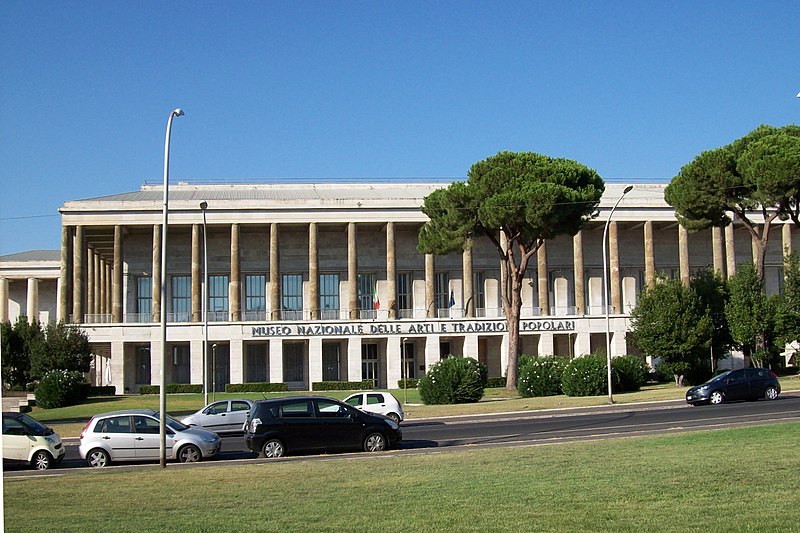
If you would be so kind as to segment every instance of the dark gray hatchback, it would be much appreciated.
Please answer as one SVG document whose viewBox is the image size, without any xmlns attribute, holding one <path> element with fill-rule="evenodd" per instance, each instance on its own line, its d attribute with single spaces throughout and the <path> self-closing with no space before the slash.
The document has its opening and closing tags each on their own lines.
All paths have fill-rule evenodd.
<svg viewBox="0 0 800 533">
<path fill-rule="evenodd" d="M 361 449 L 372 452 L 381 451 L 397 446 L 403 436 L 398 424 L 383 416 L 363 412 L 335 399 L 323 397 L 309 396 L 305 397 L 291 397 L 257 401 L 250 413 L 245 428 L 245 441 L 249 449 L 268 458 L 275 458 L 299 451 L 325 451 Z"/>
<path fill-rule="evenodd" d="M 762 398 L 773 400 L 777 398 L 781 391 L 781 387 L 776 374 L 769 369 L 761 368 L 747 368 L 727 371 L 714 377 L 701 385 L 690 388 L 686 394 L 686 402 L 693 405 L 706 403 L 719 404 L 727 401 L 746 400 L 756 400 Z"/>
</svg>

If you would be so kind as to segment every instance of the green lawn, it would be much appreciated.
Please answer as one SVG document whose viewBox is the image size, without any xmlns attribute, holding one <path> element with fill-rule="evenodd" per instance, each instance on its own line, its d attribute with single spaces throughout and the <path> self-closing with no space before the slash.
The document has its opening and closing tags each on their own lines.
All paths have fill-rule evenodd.
<svg viewBox="0 0 800 533">
<path fill-rule="evenodd" d="M 382 454 L 335 457 L 323 462 L 276 462 L 191 468 L 171 464 L 164 471 L 155 465 L 130 471 L 90 471 L 64 476 L 6 479 L 4 486 L 6 532 L 71 531 L 91 532 L 204 531 L 349 532 L 512 531 L 800 531 L 800 474 L 797 457 L 800 422 L 780 425 L 556 445 L 427 453 L 419 455 Z"/>
<path fill-rule="evenodd" d="M 391 391 L 402 404 L 407 397 L 408 404 L 404 408 L 407 419 L 415 419 L 446 416 L 581 407 L 607 404 L 607 396 L 581 397 L 556 396 L 539 398 L 528 398 L 510 397 L 505 389 L 486 389 L 484 400 L 473 404 L 447 405 L 423 405 L 416 389 L 403 390 L 395 389 Z M 159 395 L 130 395 L 124 396 L 90 398 L 85 404 L 49 410 L 34 408 L 31 415 L 54 428 L 63 437 L 73 437 L 78 435 L 90 417 L 94 414 L 122 409 L 141 408 L 158 409 Z M 673 383 L 644 386 L 640 391 L 613 395 L 616 404 L 683 399 L 687 388 L 676 388 Z M 181 416 L 196 411 L 203 406 L 203 394 L 169 394 L 167 398 L 167 411 L 174 416 Z M 282 396 L 289 394 L 308 394 L 308 392 L 291 393 L 267 393 L 235 394 L 217 393 L 212 396 L 216 399 L 231 398 L 246 398 L 257 399 Z M 781 377 L 782 390 L 800 390 L 800 375 Z M 329 391 L 312 393 L 342 399 L 353 391 Z"/>
</svg>

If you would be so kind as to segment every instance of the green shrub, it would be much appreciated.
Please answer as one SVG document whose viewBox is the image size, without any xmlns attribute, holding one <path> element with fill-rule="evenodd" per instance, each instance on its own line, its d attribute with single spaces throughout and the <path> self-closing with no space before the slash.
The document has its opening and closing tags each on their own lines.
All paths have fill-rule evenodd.
<svg viewBox="0 0 800 533">
<path fill-rule="evenodd" d="M 561 394 L 561 385 L 562 375 L 566 362 L 564 358 L 557 356 L 548 356 L 532 358 L 526 356 L 523 360 L 518 372 L 518 394 L 523 397 L 534 397 L 549 396 Z"/>
<path fill-rule="evenodd" d="M 601 395 L 607 392 L 607 361 L 605 356 L 593 354 L 577 357 L 565 365 L 562 375 L 562 391 L 569 396 L 592 396 Z"/>
<path fill-rule="evenodd" d="M 89 389 L 89 396 L 116 396 L 116 386 L 91 386 Z"/>
<path fill-rule="evenodd" d="M 166 385 L 166 394 L 189 393 L 199 394 L 203 392 L 203 384 L 191 384 L 171 383 Z M 140 394 L 144 395 L 149 394 L 160 394 L 160 385 L 142 385 L 140 388 Z"/>
<path fill-rule="evenodd" d="M 644 360 L 634 355 L 626 355 L 612 358 L 612 386 L 614 391 L 619 392 L 625 392 L 638 391 L 645 382 L 648 374 L 648 370 L 647 365 Z"/>
<path fill-rule="evenodd" d="M 473 358 L 451 356 L 434 364 L 420 380 L 418 386 L 421 399 L 426 404 L 448 404 L 471 403 L 479 401 L 484 395 L 485 376 L 482 372 L 481 365 Z"/>
<path fill-rule="evenodd" d="M 85 381 L 82 373 L 78 371 L 52 370 L 44 375 L 36 388 L 35 394 L 37 406 L 46 409 L 75 405 L 88 398 L 89 384 Z"/>
<path fill-rule="evenodd" d="M 362 390 L 375 388 L 374 380 L 363 380 L 358 382 L 342 381 L 332 381 L 312 382 L 312 391 L 324 391 L 347 390 Z"/>
<path fill-rule="evenodd" d="M 399 389 L 414 389 L 418 387 L 419 379 L 413 378 L 403 379 L 398 380 L 397 384 Z"/>
<path fill-rule="evenodd" d="M 506 377 L 493 377 L 491 378 L 487 378 L 486 383 L 486 388 L 502 388 L 506 387 Z"/>
<path fill-rule="evenodd" d="M 288 391 L 288 384 L 284 382 L 250 382 L 252 383 L 230 384 L 226 384 L 225 389 L 225 393 L 267 392 L 283 392 Z"/>
</svg>

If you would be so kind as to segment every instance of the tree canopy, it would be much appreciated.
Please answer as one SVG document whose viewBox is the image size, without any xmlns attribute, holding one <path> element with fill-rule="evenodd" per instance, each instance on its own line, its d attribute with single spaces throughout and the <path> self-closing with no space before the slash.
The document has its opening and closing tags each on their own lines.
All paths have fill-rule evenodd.
<svg viewBox="0 0 800 533">
<path fill-rule="evenodd" d="M 763 280 L 763 263 L 771 224 L 777 218 L 785 220 L 789 218 L 800 227 L 798 198 L 800 189 L 800 127 L 791 125 L 780 128 L 762 125 L 729 145 L 700 153 L 693 161 L 682 167 L 665 190 L 665 199 L 674 208 L 679 222 L 691 232 L 713 226 L 724 227 L 736 219 L 749 231 L 757 247 L 756 274 Z M 763 218 L 763 229 L 758 228 L 753 215 Z"/>
<path fill-rule="evenodd" d="M 507 387 L 516 389 L 517 358 L 519 354 L 519 324 L 522 282 L 530 259 L 544 242 L 561 234 L 574 235 L 586 221 L 596 216 L 596 209 L 605 187 L 602 179 L 594 170 L 574 161 L 527 152 L 519 153 L 505 151 L 476 163 L 469 170 L 466 182 L 455 182 L 446 188 L 435 191 L 425 198 L 422 211 L 430 218 L 419 233 L 418 251 L 428 254 L 445 254 L 462 251 L 470 246 L 473 238 L 486 236 L 497 248 L 505 283 L 501 288 L 503 309 L 508 323 L 509 339 L 509 364 L 507 372 Z"/>
</svg>

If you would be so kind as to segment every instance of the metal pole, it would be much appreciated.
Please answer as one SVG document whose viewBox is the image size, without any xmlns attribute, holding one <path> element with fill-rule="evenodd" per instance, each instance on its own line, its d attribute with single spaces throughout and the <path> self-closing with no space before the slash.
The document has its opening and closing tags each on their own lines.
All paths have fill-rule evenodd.
<svg viewBox="0 0 800 533">
<path fill-rule="evenodd" d="M 408 379 L 407 364 L 407 351 L 406 344 L 408 339 L 403 337 L 402 341 L 401 360 L 402 365 L 401 368 L 401 376 L 403 379 L 404 401 L 404 405 L 407 405 L 407 383 Z"/>
<path fill-rule="evenodd" d="M 162 468 L 166 468 L 166 375 L 165 368 L 167 363 L 166 308 L 167 250 L 168 216 L 168 186 L 169 164 L 169 150 L 172 121 L 174 117 L 185 115 L 179 107 L 170 113 L 167 124 L 165 143 L 164 156 L 163 210 L 162 233 L 160 290 L 161 310 L 160 314 L 161 322 L 161 334 L 162 352 L 160 374 L 159 403 L 160 427 L 160 464 Z"/>
<path fill-rule="evenodd" d="M 202 374 L 203 379 L 204 405 L 208 405 L 208 356 L 208 327 L 207 304 L 208 276 L 207 245 L 207 235 L 206 212 L 208 205 L 206 201 L 201 201 L 200 205 L 203 215 L 203 238 L 204 260 L 204 275 L 202 310 L 204 325 L 203 358 L 202 356 L 203 371 Z"/>
<path fill-rule="evenodd" d="M 606 336 L 607 368 L 607 377 L 608 403 L 614 403 L 612 389 L 612 361 L 610 345 L 610 326 L 609 303 L 608 263 L 607 254 L 608 241 L 607 237 L 608 229 L 612 215 L 625 195 L 632 190 L 633 186 L 629 185 L 624 190 L 622 194 L 612 208 L 605 224 L 603 235 L 603 275 Z"/>
<path fill-rule="evenodd" d="M 215 398 L 215 372 L 216 350 L 217 346 L 215 342 L 212 346 L 212 370 L 211 374 L 212 394 L 212 403 Z"/>
</svg>

